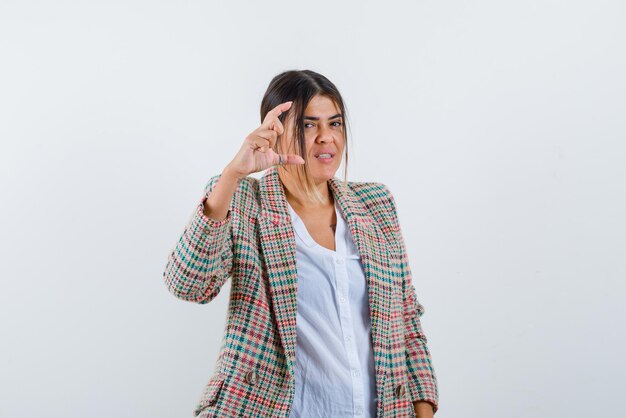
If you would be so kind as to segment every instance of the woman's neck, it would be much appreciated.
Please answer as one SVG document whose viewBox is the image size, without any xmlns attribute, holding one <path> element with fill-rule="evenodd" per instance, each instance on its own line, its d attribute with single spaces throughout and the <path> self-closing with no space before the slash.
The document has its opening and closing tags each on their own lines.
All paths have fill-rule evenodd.
<svg viewBox="0 0 626 418">
<path fill-rule="evenodd" d="M 295 208 L 305 208 L 308 210 L 314 210 L 327 207 L 334 204 L 334 200 L 332 194 L 329 189 L 328 181 L 316 182 L 315 184 L 324 200 L 324 203 L 317 204 L 310 202 L 297 178 L 284 170 L 279 170 L 279 177 L 282 183 L 285 193 L 285 195 L 290 205 Z"/>
</svg>

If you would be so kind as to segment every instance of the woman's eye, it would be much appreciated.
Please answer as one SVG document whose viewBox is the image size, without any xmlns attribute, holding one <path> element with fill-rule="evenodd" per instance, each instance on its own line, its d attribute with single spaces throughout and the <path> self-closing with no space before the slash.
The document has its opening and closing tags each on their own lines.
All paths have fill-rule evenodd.
<svg viewBox="0 0 626 418">
<path fill-rule="evenodd" d="M 340 122 L 337 121 L 330 123 L 335 127 L 341 126 L 343 124 Z M 311 123 L 304 123 L 304 128 L 314 125 Z"/>
</svg>

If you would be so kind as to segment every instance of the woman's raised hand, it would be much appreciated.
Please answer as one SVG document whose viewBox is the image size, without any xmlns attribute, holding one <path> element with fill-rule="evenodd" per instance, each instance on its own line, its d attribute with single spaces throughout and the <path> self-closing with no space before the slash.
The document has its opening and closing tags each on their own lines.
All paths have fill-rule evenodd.
<svg viewBox="0 0 626 418">
<path fill-rule="evenodd" d="M 272 149 L 278 139 L 284 132 L 284 128 L 279 119 L 280 115 L 291 107 L 292 102 L 288 101 L 280 104 L 267 113 L 261 125 L 246 137 L 241 148 L 227 167 L 230 172 L 239 178 L 244 178 L 249 174 L 261 171 L 279 163 L 279 155 Z M 279 154 L 282 159 L 282 164 L 305 164 L 304 158 L 296 154 Z"/>
</svg>

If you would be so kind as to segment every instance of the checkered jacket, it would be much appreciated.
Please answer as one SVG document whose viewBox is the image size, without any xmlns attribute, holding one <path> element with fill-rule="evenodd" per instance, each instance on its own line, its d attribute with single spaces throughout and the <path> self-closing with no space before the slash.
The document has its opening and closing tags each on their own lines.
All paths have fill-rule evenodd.
<svg viewBox="0 0 626 418">
<path fill-rule="evenodd" d="M 226 280 L 231 277 L 230 303 L 223 341 L 214 370 L 203 391 L 192 415 L 206 417 L 289 417 L 294 394 L 297 296 L 296 241 L 282 184 L 275 166 L 268 169 L 262 178 L 246 177 L 239 183 L 225 220 L 214 220 L 203 215 L 203 203 L 221 175 L 210 178 L 198 205 L 167 260 L 163 278 L 168 289 L 175 297 L 204 305 L 213 300 Z M 425 400 L 438 409 L 438 386 L 426 338 L 420 323 L 424 308 L 417 300 L 404 241 L 400 228 L 393 196 L 384 184 L 372 182 L 345 182 L 335 177 L 329 181 L 329 186 L 345 217 L 360 255 L 368 288 L 378 401 L 377 417 L 415 417 L 412 401 Z"/>
</svg>

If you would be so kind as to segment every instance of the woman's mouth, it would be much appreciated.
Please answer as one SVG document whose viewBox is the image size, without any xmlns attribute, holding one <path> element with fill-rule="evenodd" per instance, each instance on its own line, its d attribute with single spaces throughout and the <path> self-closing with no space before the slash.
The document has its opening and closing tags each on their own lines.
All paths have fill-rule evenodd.
<svg viewBox="0 0 626 418">
<path fill-rule="evenodd" d="M 331 162 L 333 159 L 334 155 L 329 153 L 322 153 L 315 157 L 321 162 Z"/>
</svg>

